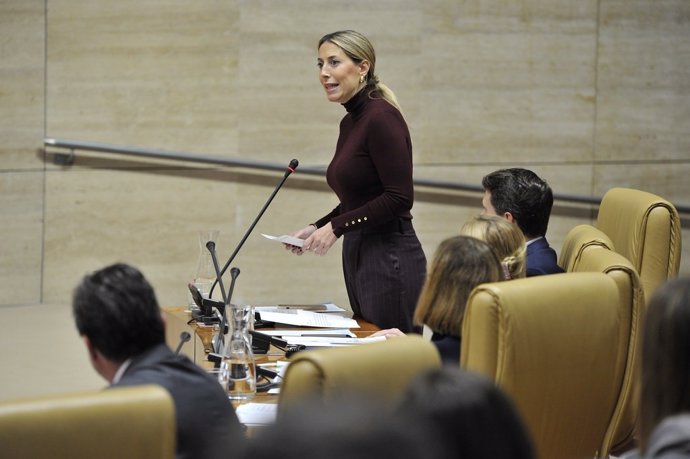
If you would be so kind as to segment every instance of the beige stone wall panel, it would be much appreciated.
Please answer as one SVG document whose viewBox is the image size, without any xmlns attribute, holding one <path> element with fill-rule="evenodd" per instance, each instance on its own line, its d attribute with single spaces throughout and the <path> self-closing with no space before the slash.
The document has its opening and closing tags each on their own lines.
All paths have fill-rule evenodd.
<svg viewBox="0 0 690 459">
<path fill-rule="evenodd" d="M 3 172 L 0 177 L 0 304 L 19 304 L 41 302 L 41 284 L 43 247 L 42 242 L 43 220 L 43 190 L 44 172 Z"/>
<path fill-rule="evenodd" d="M 51 1 L 48 16 L 48 134 L 58 137 L 144 147 L 230 155 L 237 155 L 236 114 L 233 108 L 234 86 L 237 71 L 239 2 L 221 2 L 209 0 L 197 2 L 157 1 L 144 3 L 132 1 L 115 2 Z"/>
<path fill-rule="evenodd" d="M 596 57 L 596 2 L 543 2 L 527 1 L 514 3 L 466 2 L 451 2 L 435 1 L 427 8 L 426 27 L 422 49 L 427 50 L 423 55 L 422 73 L 424 84 L 422 112 L 423 124 L 419 141 L 423 145 L 422 162 L 439 161 L 502 162 L 510 164 L 535 161 L 566 162 L 591 160 L 592 150 Z"/>
<path fill-rule="evenodd" d="M 657 161 L 680 159 L 687 161 L 690 155 L 690 3 L 682 0 L 660 2 L 607 0 L 601 2 L 601 21 L 599 31 L 599 47 L 597 141 L 597 156 L 598 160 Z"/>
<path fill-rule="evenodd" d="M 9 170 L 31 170 L 42 169 L 42 162 L 37 150 L 41 149 L 44 124 L 44 79 L 45 39 L 44 2 L 37 0 L 15 1 L 0 2 L 0 139 L 0 171 Z"/>
<path fill-rule="evenodd" d="M 47 183 L 45 281 L 44 286 L 46 301 L 57 302 L 69 301 L 72 289 L 84 274 L 118 261 L 137 265 L 155 286 L 161 305 L 181 305 L 186 301 L 187 285 L 195 273 L 199 253 L 197 231 L 201 229 L 217 229 L 221 231 L 217 247 L 220 264 L 224 263 L 249 227 L 280 178 L 274 176 L 245 179 L 217 171 L 180 172 L 165 171 L 86 170 L 75 168 L 64 173 L 51 174 Z M 326 214 L 334 205 L 330 195 L 310 189 L 306 191 L 286 187 L 275 199 L 233 263 L 242 271 L 237 283 L 237 301 L 271 303 L 290 298 L 294 301 L 343 301 L 344 289 L 337 246 L 329 255 L 316 261 L 309 256 L 294 257 L 279 245 L 261 237 L 259 233 L 280 234 L 300 228 L 320 215 L 304 210 L 321 209 Z"/>
</svg>

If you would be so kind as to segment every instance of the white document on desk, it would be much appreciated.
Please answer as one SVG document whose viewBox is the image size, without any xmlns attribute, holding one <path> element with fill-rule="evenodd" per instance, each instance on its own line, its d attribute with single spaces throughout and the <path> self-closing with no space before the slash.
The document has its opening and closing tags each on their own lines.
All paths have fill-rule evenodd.
<svg viewBox="0 0 690 459">
<path fill-rule="evenodd" d="M 277 415 L 277 404 L 269 403 L 246 403 L 238 406 L 235 411 L 240 422 L 245 425 L 267 425 L 272 424 L 275 422 Z"/>
<path fill-rule="evenodd" d="M 257 311 L 258 314 L 263 321 L 273 322 L 290 325 L 308 327 L 337 328 L 359 328 L 359 324 L 355 320 L 337 315 L 316 313 L 308 311 L 291 309 L 279 312 L 271 311 Z"/>
<path fill-rule="evenodd" d="M 324 329 L 312 330 L 306 329 L 302 330 L 298 329 L 264 329 L 256 330 L 263 334 L 282 337 L 310 337 L 314 336 L 319 337 L 342 337 L 357 338 L 356 334 L 348 329 L 331 328 L 333 329 Z"/>
<path fill-rule="evenodd" d="M 284 305 L 262 306 L 254 306 L 255 312 L 269 311 L 274 312 L 284 312 L 287 310 L 300 310 L 298 309 L 308 310 L 312 312 L 325 313 L 346 313 L 346 310 L 333 303 L 325 302 L 325 303 L 310 305 Z"/>
<path fill-rule="evenodd" d="M 282 337 L 289 343 L 287 344 L 301 344 L 310 347 L 327 347 L 350 346 L 385 341 L 386 337 L 382 336 L 378 337 L 352 338 L 332 337 L 313 337 L 303 336 L 299 337 L 295 336 Z"/>
</svg>

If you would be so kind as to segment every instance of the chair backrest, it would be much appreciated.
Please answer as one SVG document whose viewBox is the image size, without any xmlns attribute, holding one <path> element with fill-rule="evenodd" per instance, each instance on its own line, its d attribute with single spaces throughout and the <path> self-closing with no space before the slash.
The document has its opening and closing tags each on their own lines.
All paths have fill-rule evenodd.
<svg viewBox="0 0 690 459">
<path fill-rule="evenodd" d="M 620 341 L 622 346 L 627 346 L 627 351 L 622 355 L 625 359 L 625 371 L 618 402 L 605 444 L 615 451 L 622 451 L 630 447 L 634 436 L 639 408 L 636 393 L 639 388 L 640 370 L 638 353 L 640 352 L 641 327 L 646 313 L 646 306 L 640 280 L 636 270 L 630 261 L 622 255 L 610 250 L 604 249 L 600 245 L 584 243 L 570 266 L 571 272 L 602 272 L 613 278 L 619 288 L 620 298 L 620 307 L 619 311 L 621 320 Z M 580 225 L 589 229 L 579 227 L 575 234 L 582 240 L 589 239 L 581 236 L 588 234 L 596 238 L 600 231 L 588 225 Z M 566 236 L 567 241 L 571 233 Z"/>
<path fill-rule="evenodd" d="M 293 356 L 287 369 L 281 387 L 279 402 L 279 416 L 295 404 L 306 398 L 318 398 L 326 404 L 342 395 L 361 394 L 392 404 L 398 401 L 412 378 L 428 369 L 441 367 L 440 357 L 435 345 L 417 335 L 410 335 L 380 342 L 343 347 L 304 351 Z"/>
<path fill-rule="evenodd" d="M 0 446 L 3 458 L 11 459 L 38 458 L 69 458 L 73 459 L 90 458 L 174 458 L 175 452 L 176 432 L 173 401 L 167 391 L 159 386 L 148 385 L 56 395 L 33 399 L 0 402 Z"/>
<path fill-rule="evenodd" d="M 681 228 L 679 216 L 674 206 L 666 200 L 656 195 L 639 190 L 623 188 L 613 188 L 603 196 L 597 218 L 596 227 L 608 235 L 615 245 L 615 250 L 630 260 L 640 276 L 646 298 L 649 299 L 656 288 L 668 279 L 677 275 L 679 270 L 681 251 Z"/>
<path fill-rule="evenodd" d="M 593 273 L 565 273 L 486 284 L 476 287 L 469 298 L 462 329 L 461 364 L 463 368 L 481 373 L 495 381 L 514 401 L 532 437 L 539 459 L 593 457 L 602 448 L 618 399 L 623 378 L 626 347 L 621 342 L 619 303 L 619 288 L 609 275 Z"/>
<path fill-rule="evenodd" d="M 602 231 L 593 226 L 586 224 L 581 224 L 571 229 L 567 234 L 563 242 L 559 257 L 559 265 L 566 271 L 573 271 L 573 266 L 577 264 L 584 251 L 590 248 L 602 248 L 615 251 L 614 245 L 610 238 Z"/>
</svg>

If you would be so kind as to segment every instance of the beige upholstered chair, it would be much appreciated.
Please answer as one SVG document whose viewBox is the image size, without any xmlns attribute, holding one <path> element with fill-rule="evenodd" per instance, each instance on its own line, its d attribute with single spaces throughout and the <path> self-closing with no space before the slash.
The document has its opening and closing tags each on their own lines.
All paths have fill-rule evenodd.
<svg viewBox="0 0 690 459">
<path fill-rule="evenodd" d="M 620 329 L 625 325 L 619 313 L 619 289 L 612 277 L 602 273 L 565 273 L 481 285 L 474 289 L 468 301 L 462 329 L 461 366 L 488 376 L 513 399 L 527 426 L 540 459 L 563 458 L 591 458 L 609 448 L 605 443 L 612 417 L 617 406 L 625 368 L 627 344 Z"/>
<path fill-rule="evenodd" d="M 142 458 L 174 458 L 175 452 L 176 432 L 173 401 L 167 391 L 160 386 L 148 385 L 132 387 L 74 393 L 0 403 L 0 455 L 5 459 L 62 458 L 78 459 L 87 458 Z"/>
<path fill-rule="evenodd" d="M 627 342 L 627 353 L 624 376 L 618 403 L 609 431 L 607 442 L 615 452 L 622 452 L 632 447 L 638 411 L 636 392 L 639 388 L 639 361 L 640 331 L 646 312 L 646 306 L 640 280 L 636 270 L 628 259 L 612 250 L 613 246 L 606 241 L 607 237 L 598 229 L 589 225 L 579 225 L 571 230 L 566 236 L 563 247 L 568 249 L 561 253 L 569 272 L 602 272 L 612 277 L 618 286 L 620 291 L 621 343 Z"/>
<path fill-rule="evenodd" d="M 597 228 L 587 224 L 582 224 L 575 227 L 569 231 L 564 240 L 560 253 L 558 263 L 567 272 L 573 271 L 573 267 L 578 263 L 583 252 L 592 248 L 601 248 L 613 251 L 615 250 L 614 244 L 607 235 Z"/>
<path fill-rule="evenodd" d="M 341 395 L 355 393 L 374 397 L 392 404 L 397 401 L 413 377 L 428 369 L 440 367 L 441 363 L 440 357 L 434 344 L 417 335 L 410 335 L 380 342 L 350 346 L 300 352 L 293 357 L 286 371 L 279 398 L 279 416 L 295 404 L 306 398 L 318 398 L 325 404 Z"/>
<path fill-rule="evenodd" d="M 645 294 L 645 298 L 649 299 L 656 288 L 667 279 L 678 275 L 681 252 L 681 228 L 679 216 L 674 206 L 666 200 L 656 195 L 635 189 L 613 188 L 603 196 L 595 226 L 606 234 L 613 242 L 616 251 L 630 260 L 639 274 Z"/>
</svg>

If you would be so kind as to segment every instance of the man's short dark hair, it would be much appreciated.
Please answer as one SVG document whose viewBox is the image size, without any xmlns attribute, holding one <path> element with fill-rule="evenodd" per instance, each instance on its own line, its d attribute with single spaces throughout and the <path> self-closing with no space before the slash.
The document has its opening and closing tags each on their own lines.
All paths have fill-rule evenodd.
<svg viewBox="0 0 690 459">
<path fill-rule="evenodd" d="M 165 341 L 165 332 L 160 310 L 153 288 L 136 268 L 125 264 L 114 264 L 84 277 L 80 284 L 75 288 L 73 299 L 73 314 L 79 334 L 88 337 L 94 347 L 106 357 L 114 361 L 123 361 L 139 354 Z"/>
<path fill-rule="evenodd" d="M 509 211 L 527 239 L 538 237 L 546 234 L 553 202 L 553 194 L 549 185 L 535 173 L 529 170 L 521 168 L 509 168 L 495 171 L 485 176 L 482 180 L 482 184 L 485 190 L 491 193 L 491 203 L 499 216 Z"/>
</svg>

